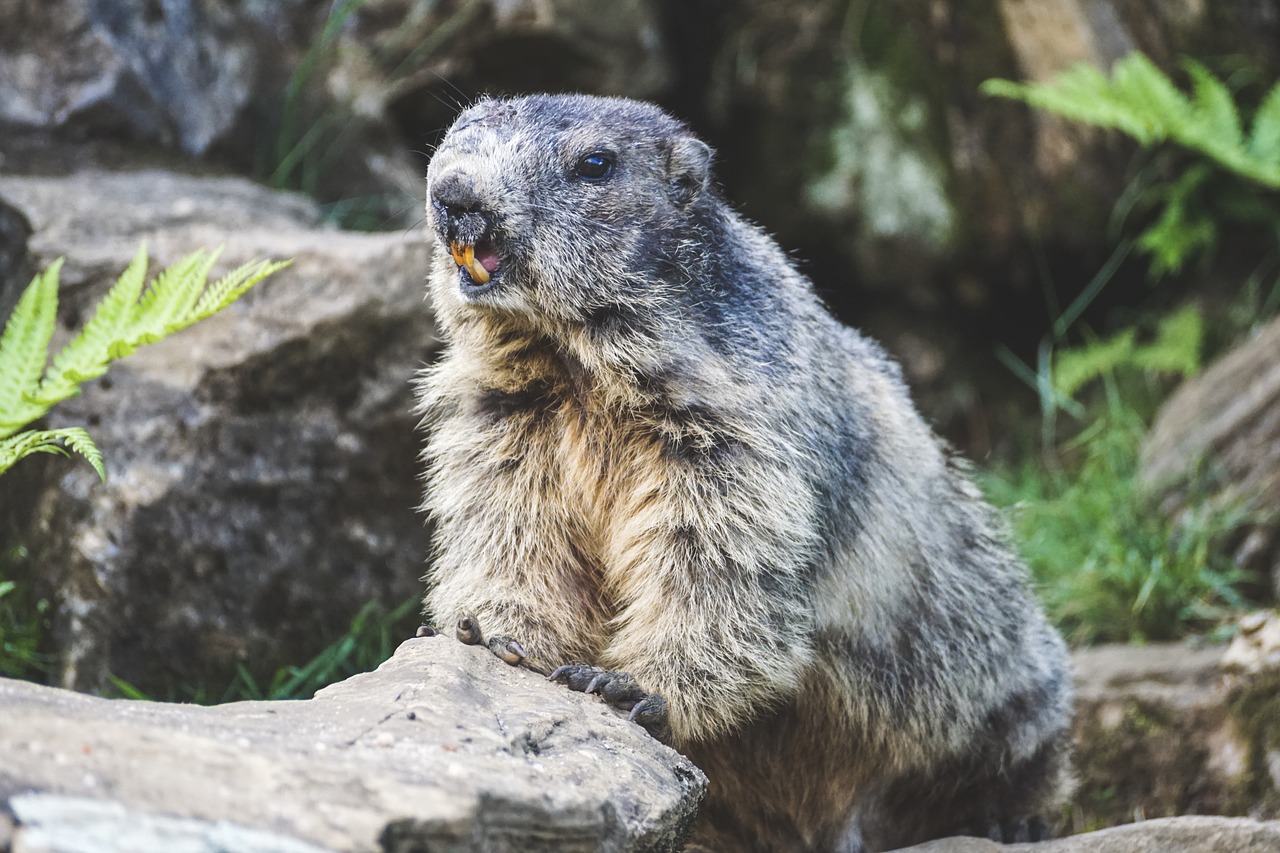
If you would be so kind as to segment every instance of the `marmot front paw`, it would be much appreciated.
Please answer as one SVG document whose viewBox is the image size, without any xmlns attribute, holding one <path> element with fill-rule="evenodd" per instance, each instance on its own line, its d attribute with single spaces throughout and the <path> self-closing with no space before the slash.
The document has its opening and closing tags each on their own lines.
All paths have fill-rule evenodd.
<svg viewBox="0 0 1280 853">
<path fill-rule="evenodd" d="M 664 743 L 669 743 L 670 733 L 667 702 L 661 695 L 644 691 L 633 677 L 627 673 L 607 670 L 585 664 L 570 664 L 559 667 L 550 674 L 551 680 L 566 684 L 571 690 L 598 695 L 613 707 L 629 712 L 629 719 L 641 725 L 656 739 Z"/>
<path fill-rule="evenodd" d="M 459 618 L 456 624 L 455 635 L 460 642 L 470 645 L 484 645 L 494 654 L 509 665 L 523 667 L 544 676 L 549 674 L 548 670 L 528 659 L 528 655 L 522 644 L 514 638 L 499 635 L 491 637 L 485 642 L 478 620 L 473 616 L 468 614 Z"/>
</svg>

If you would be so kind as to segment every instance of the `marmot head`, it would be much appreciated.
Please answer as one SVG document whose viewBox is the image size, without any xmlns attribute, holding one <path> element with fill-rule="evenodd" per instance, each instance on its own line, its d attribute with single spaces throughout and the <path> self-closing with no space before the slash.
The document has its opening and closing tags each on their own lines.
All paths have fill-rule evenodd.
<svg viewBox="0 0 1280 853">
<path fill-rule="evenodd" d="M 428 174 L 427 216 L 441 246 L 431 276 L 436 306 L 446 327 L 507 322 L 554 337 L 577 333 L 594 324 L 643 325 L 643 318 L 679 297 L 680 283 L 689 281 L 688 258 L 696 255 L 699 229 L 713 203 L 709 182 L 711 151 L 682 124 L 650 104 L 614 98 L 539 95 L 507 100 L 483 100 L 461 113 L 432 158 Z"/>
</svg>

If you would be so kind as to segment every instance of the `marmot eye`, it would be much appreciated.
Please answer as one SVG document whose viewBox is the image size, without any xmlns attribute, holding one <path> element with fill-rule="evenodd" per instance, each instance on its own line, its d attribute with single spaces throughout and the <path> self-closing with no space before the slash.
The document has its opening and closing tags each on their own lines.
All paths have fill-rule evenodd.
<svg viewBox="0 0 1280 853">
<path fill-rule="evenodd" d="M 611 176 L 616 162 L 616 155 L 607 151 L 597 151 L 582 156 L 575 165 L 575 173 L 577 177 L 587 181 L 603 181 Z"/>
</svg>

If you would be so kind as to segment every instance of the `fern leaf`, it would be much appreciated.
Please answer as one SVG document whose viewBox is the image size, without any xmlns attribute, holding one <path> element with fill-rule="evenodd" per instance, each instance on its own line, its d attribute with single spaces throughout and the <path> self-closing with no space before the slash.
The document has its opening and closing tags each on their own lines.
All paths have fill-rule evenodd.
<svg viewBox="0 0 1280 853">
<path fill-rule="evenodd" d="M 1020 84 L 1005 80 L 994 79 L 983 82 L 981 89 L 986 94 L 1021 100 L 1032 106 L 1100 127 L 1120 129 L 1146 144 L 1155 140 L 1148 122 L 1116 100 L 1109 81 L 1098 69 L 1086 63 L 1080 63 L 1061 73 L 1052 84 Z"/>
<path fill-rule="evenodd" d="M 1119 124 L 1111 125 L 1129 133 L 1145 145 L 1178 135 L 1190 122 L 1194 113 L 1191 104 L 1186 97 L 1145 54 L 1134 52 L 1115 63 L 1112 70 L 1112 84 L 1107 94 L 1117 112 L 1131 114 L 1133 123 L 1141 123 L 1144 129 L 1143 134 L 1135 133 Z"/>
<path fill-rule="evenodd" d="M 1224 149 L 1242 149 L 1243 134 L 1240 116 L 1231 93 L 1226 85 L 1201 64 L 1193 60 L 1187 59 L 1182 62 L 1193 82 L 1193 108 L 1196 120 L 1194 126 L 1198 132 L 1206 136 Z"/>
<path fill-rule="evenodd" d="M 1114 63 L 1110 80 L 1097 69 L 1082 63 L 1059 74 L 1052 82 L 1043 84 L 1019 84 L 1004 80 L 987 80 L 981 87 L 986 94 L 1016 99 L 1063 116 L 1100 127 L 1120 130 L 1147 146 L 1168 139 L 1211 158 L 1226 169 L 1270 187 L 1280 188 L 1280 84 L 1266 96 L 1255 117 L 1251 138 L 1246 141 L 1240 114 L 1228 87 L 1201 64 L 1189 59 L 1183 63 L 1193 83 L 1190 99 L 1149 59 L 1138 51 Z"/>
<path fill-rule="evenodd" d="M 234 270 L 207 288 L 191 312 L 190 322 L 195 322 L 221 310 L 229 305 L 263 279 L 289 266 L 291 261 L 276 262 L 264 261 L 248 262 Z"/>
<path fill-rule="evenodd" d="M 1251 137 L 1249 143 L 1249 154 L 1269 173 L 1267 182 L 1273 186 L 1280 187 L 1280 83 L 1277 83 L 1264 98 L 1254 116 Z"/>
<path fill-rule="evenodd" d="M 1193 203 L 1197 192 L 1211 180 L 1215 173 L 1207 164 L 1199 163 L 1192 166 L 1169 187 L 1162 192 L 1164 207 L 1158 219 L 1139 236 L 1137 243 L 1139 250 L 1151 256 L 1150 274 L 1154 280 L 1168 274 L 1176 274 L 1195 253 L 1212 249 L 1218 238 L 1217 224 L 1211 215 L 1205 215 L 1203 206 Z"/>
<path fill-rule="evenodd" d="M 1136 348 L 1133 353 L 1133 362 L 1135 366 L 1148 371 L 1164 373 L 1178 373 L 1183 379 L 1192 376 L 1200 370 L 1200 355 L 1204 334 L 1203 321 L 1199 312 L 1194 306 L 1188 306 L 1161 319 L 1153 341 Z"/>
<path fill-rule="evenodd" d="M 47 359 L 48 347 L 55 326 L 59 275 L 63 261 L 60 257 L 43 273 L 35 277 L 24 292 L 0 336 L 0 375 L 0 437 L 7 436 L 44 413 L 44 409 L 29 396 L 37 387 Z"/>
<path fill-rule="evenodd" d="M 201 269 L 205 269 L 205 277 L 212 262 L 207 252 L 197 251 L 161 271 L 147 287 L 135 309 L 132 323 L 123 342 L 124 346 L 135 349 L 140 346 L 158 341 L 163 338 L 192 291 L 198 292 L 204 281 L 200 274 Z"/>
<path fill-rule="evenodd" d="M 91 464 L 100 477 L 105 481 L 106 473 L 101 453 L 85 430 L 75 427 L 54 430 L 26 431 L 0 439 L 0 475 L 22 458 L 38 453 L 53 453 L 67 456 L 70 450 L 81 455 Z"/>
<path fill-rule="evenodd" d="M 1118 367 L 1131 361 L 1135 346 L 1135 330 L 1126 329 L 1104 341 L 1097 341 L 1082 347 L 1061 350 L 1055 355 L 1052 376 L 1053 387 L 1061 395 L 1071 398 L 1088 382 L 1112 372 Z"/>
<path fill-rule="evenodd" d="M 97 307 L 92 317 L 79 334 L 54 357 L 52 365 L 41 384 L 38 396 L 42 402 L 49 405 L 74 394 L 76 386 L 105 372 L 106 364 L 103 355 L 128 325 L 146 278 L 148 256 L 145 243 L 140 246 L 134 258 Z"/>
</svg>

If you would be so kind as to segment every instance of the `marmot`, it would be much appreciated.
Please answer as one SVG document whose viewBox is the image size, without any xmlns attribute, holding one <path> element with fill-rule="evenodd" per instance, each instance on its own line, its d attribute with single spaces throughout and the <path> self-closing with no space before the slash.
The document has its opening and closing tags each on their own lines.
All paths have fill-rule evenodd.
<svg viewBox="0 0 1280 853">
<path fill-rule="evenodd" d="M 1070 689 L 1064 644 L 1031 596 L 1027 571 L 1006 545 L 1003 528 L 968 476 L 915 410 L 897 365 L 874 343 L 834 319 L 774 240 L 727 207 L 710 177 L 711 150 L 678 121 L 645 102 L 585 96 L 533 96 L 480 102 L 462 112 L 435 153 L 428 171 L 428 222 L 440 241 L 429 284 L 448 349 L 420 383 L 429 479 L 424 506 L 436 523 L 426 608 L 439 621 L 513 638 L 503 657 L 540 661 L 573 687 L 594 690 L 637 716 L 705 770 L 711 783 L 689 849 L 725 851 L 881 851 L 947 835 L 976 834 L 1009 841 L 1046 837 L 1045 817 L 1065 793 Z"/>
</svg>

